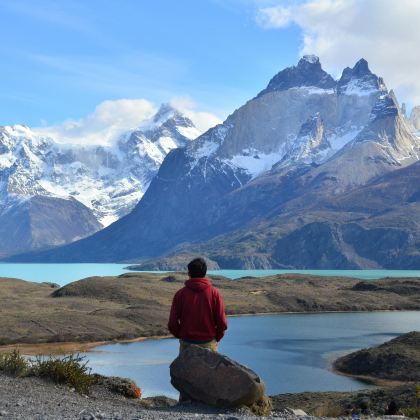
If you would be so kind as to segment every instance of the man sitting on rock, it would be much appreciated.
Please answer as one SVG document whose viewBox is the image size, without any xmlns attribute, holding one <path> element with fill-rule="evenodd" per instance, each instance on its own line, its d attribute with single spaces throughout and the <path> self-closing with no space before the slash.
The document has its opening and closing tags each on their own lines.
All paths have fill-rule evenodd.
<svg viewBox="0 0 420 420">
<path fill-rule="evenodd" d="M 222 298 L 219 292 L 206 277 L 207 267 L 205 260 L 202 258 L 197 258 L 188 263 L 188 268 L 189 280 L 185 282 L 185 286 L 176 293 L 173 299 L 168 326 L 169 331 L 176 337 L 180 339 L 180 353 L 191 345 L 195 345 L 217 351 L 218 347 L 218 343 L 222 338 L 227 327 L 227 322 Z"/>
</svg>

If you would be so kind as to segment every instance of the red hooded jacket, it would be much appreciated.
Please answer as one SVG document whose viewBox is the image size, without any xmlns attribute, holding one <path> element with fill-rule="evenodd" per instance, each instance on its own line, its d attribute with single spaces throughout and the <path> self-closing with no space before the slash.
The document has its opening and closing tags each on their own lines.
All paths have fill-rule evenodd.
<svg viewBox="0 0 420 420">
<path fill-rule="evenodd" d="M 168 326 L 169 331 L 176 337 L 181 339 L 201 341 L 210 341 L 215 339 L 219 342 L 224 335 L 224 332 L 227 328 L 227 322 L 222 298 L 217 288 L 215 288 L 207 278 L 193 278 L 185 282 L 185 286 L 176 293 L 173 299 Z"/>
</svg>

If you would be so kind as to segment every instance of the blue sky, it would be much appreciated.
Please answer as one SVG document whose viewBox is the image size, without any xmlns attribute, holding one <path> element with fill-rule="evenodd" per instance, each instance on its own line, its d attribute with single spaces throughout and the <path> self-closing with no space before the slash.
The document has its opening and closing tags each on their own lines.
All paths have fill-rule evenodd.
<svg viewBox="0 0 420 420">
<path fill-rule="evenodd" d="M 420 103 L 420 55 L 416 53 L 420 44 L 420 0 L 267 0 L 36 0 L 0 0 L 0 51 L 2 59 L 0 69 L 0 125 L 22 123 L 34 127 L 45 127 L 46 132 L 72 140 L 80 136 L 92 142 L 112 125 L 117 133 L 136 124 L 140 120 L 150 117 L 160 103 L 170 101 L 184 108 L 195 122 L 205 128 L 222 119 L 265 87 L 271 77 L 285 67 L 296 64 L 302 54 L 313 53 L 319 56 L 325 69 L 338 77 L 345 66 L 352 66 L 361 56 L 368 60 L 373 71 L 384 77 L 388 87 L 395 89 L 399 100 L 407 102 L 409 108 Z"/>
<path fill-rule="evenodd" d="M 84 0 L 37 1 L 1 0 L 0 5 L 1 24 L 0 29 L 2 60 L 0 68 L 1 92 L 0 124 L 24 123 L 33 126 L 58 123 L 66 119 L 77 119 L 91 112 L 101 101 L 123 98 L 145 98 L 156 104 L 178 97 L 188 97 L 196 103 L 198 108 L 211 112 L 222 118 L 260 91 L 277 71 L 298 61 L 301 30 L 293 25 L 281 31 L 268 31 L 256 23 L 255 16 L 258 4 L 252 1 L 172 0 L 126 0 L 122 1 Z"/>
</svg>

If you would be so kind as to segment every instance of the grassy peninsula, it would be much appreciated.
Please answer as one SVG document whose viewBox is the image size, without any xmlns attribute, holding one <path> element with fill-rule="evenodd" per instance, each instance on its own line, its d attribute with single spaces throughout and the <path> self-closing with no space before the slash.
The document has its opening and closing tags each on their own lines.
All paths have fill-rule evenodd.
<svg viewBox="0 0 420 420">
<path fill-rule="evenodd" d="M 183 273 L 159 274 L 155 273 L 128 273 L 117 277 L 92 277 L 71 283 L 61 288 L 54 287 L 50 284 L 34 283 L 16 279 L 2 278 L 0 292 L 2 321 L 0 325 L 0 345 L 49 343 L 50 349 L 63 347 L 64 343 L 70 343 L 70 350 L 86 350 L 85 344 L 116 340 L 130 340 L 142 337 L 167 336 L 166 326 L 170 303 L 175 291 L 182 287 L 187 275 Z M 322 277 L 293 274 L 257 278 L 246 277 L 236 282 L 220 276 L 211 276 L 213 283 L 220 289 L 225 301 L 226 310 L 229 315 L 293 312 L 355 311 L 401 310 L 420 310 L 420 278 L 385 279 L 369 282 L 352 278 Z"/>
</svg>

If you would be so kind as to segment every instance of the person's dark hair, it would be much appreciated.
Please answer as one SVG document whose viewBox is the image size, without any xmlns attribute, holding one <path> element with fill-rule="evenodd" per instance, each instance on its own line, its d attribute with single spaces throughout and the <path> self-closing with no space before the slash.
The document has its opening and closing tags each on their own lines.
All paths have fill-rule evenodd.
<svg viewBox="0 0 420 420">
<path fill-rule="evenodd" d="M 207 265 L 204 259 L 202 258 L 194 258 L 188 265 L 188 273 L 191 278 L 201 278 L 205 276 L 207 271 Z"/>
</svg>

